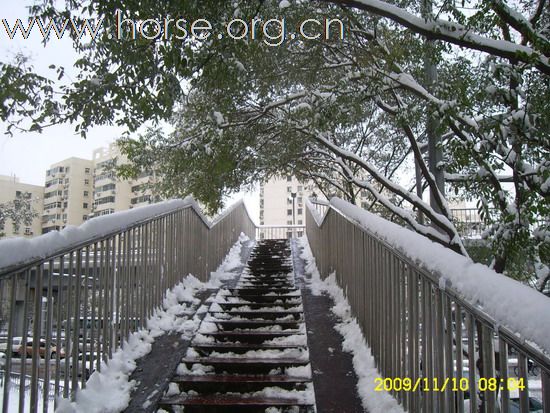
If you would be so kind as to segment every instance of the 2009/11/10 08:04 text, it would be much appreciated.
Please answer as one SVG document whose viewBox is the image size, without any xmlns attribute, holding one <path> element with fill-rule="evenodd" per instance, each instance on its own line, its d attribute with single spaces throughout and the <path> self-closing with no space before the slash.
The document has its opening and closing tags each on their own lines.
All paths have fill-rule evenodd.
<svg viewBox="0 0 550 413">
<path fill-rule="evenodd" d="M 446 390 L 463 392 L 470 391 L 470 380 L 467 378 L 446 378 L 443 380 L 436 378 L 398 378 L 375 378 L 375 391 L 400 391 L 413 392 L 418 390 L 425 391 L 442 392 Z M 501 391 L 506 390 L 510 391 L 525 390 L 524 378 L 510 378 L 506 379 L 496 378 L 480 378 L 476 380 L 476 388 L 482 391 Z"/>
</svg>

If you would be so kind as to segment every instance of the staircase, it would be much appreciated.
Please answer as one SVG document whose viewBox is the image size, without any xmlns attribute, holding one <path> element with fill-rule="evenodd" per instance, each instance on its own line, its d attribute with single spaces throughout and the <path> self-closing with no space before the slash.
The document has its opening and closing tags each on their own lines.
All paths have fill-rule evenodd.
<svg viewBox="0 0 550 413">
<path fill-rule="evenodd" d="M 300 290 L 295 287 L 288 242 L 284 240 L 267 240 L 260 242 L 252 252 L 247 266 L 238 281 L 233 285 L 220 289 L 200 327 L 158 407 L 169 412 L 204 412 L 315 412 L 313 388 Z"/>
</svg>

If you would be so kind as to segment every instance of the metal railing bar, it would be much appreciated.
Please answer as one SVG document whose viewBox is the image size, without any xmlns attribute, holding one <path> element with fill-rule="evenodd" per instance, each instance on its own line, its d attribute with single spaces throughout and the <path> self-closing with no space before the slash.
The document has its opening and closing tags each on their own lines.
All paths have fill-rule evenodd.
<svg viewBox="0 0 550 413">
<path fill-rule="evenodd" d="M 42 301 L 42 282 L 44 271 L 44 267 L 42 263 L 35 273 L 34 307 L 33 316 L 33 335 L 32 358 L 30 407 L 31 411 L 36 411 L 38 406 L 38 395 L 37 391 L 40 357 L 39 351 L 40 347 L 41 325 L 41 317 L 42 313 L 41 309 Z M 46 347 L 45 352 L 50 350 Z"/>
<path fill-rule="evenodd" d="M 69 247 L 65 247 L 59 250 L 53 252 L 45 257 L 34 257 L 26 261 L 9 266 L 0 268 L 0 279 L 7 274 L 19 271 L 23 271 L 37 265 L 41 262 L 47 260 L 58 258 L 80 248 L 83 248 L 87 245 L 109 239 L 116 235 L 134 227 L 138 227 L 152 220 L 158 219 L 160 217 L 174 213 L 176 210 L 172 210 L 153 217 L 148 217 L 135 222 L 128 226 L 114 230 L 108 232 L 100 235 L 95 235 L 80 242 L 74 244 Z M 181 207 L 181 209 L 194 209 L 193 205 L 186 205 Z"/>
<path fill-rule="evenodd" d="M 99 242 L 110 238 L 118 234 L 137 227 L 141 226 L 147 222 L 171 215 L 180 210 L 192 209 L 207 229 L 212 229 L 220 222 L 222 222 L 224 216 L 229 214 L 232 211 L 226 211 L 209 223 L 205 216 L 201 212 L 197 205 L 193 203 L 149 217 L 138 220 L 127 226 L 99 235 L 95 235 L 72 245 L 53 252 L 45 257 L 34 257 L 28 260 L 9 266 L 0 268 L 0 279 L 9 274 L 15 272 L 21 272 L 40 264 L 41 262 L 58 258 L 68 253 L 77 249 L 82 248 L 95 242 Z M 231 210 L 236 209 L 239 205 L 243 204 L 246 214 L 250 218 L 248 211 L 242 200 L 230 208 Z"/>
<path fill-rule="evenodd" d="M 71 303 L 73 295 L 72 287 L 73 280 L 72 273 L 73 275 L 74 250 L 69 252 L 68 268 L 69 276 L 67 280 L 67 290 L 65 312 L 64 320 L 66 324 L 65 331 L 65 357 L 63 369 L 64 379 L 64 392 L 63 397 L 67 398 L 71 395 L 72 397 L 72 389 L 70 389 L 70 380 L 69 371 L 70 365 L 67 361 L 74 350 L 71 342 L 70 341 L 71 333 L 73 329 L 71 309 L 72 307 Z"/>
<path fill-rule="evenodd" d="M 86 387 L 87 375 L 85 374 L 86 370 L 87 357 L 85 355 L 89 352 L 87 347 L 88 343 L 88 314 L 89 294 L 89 290 L 90 268 L 89 261 L 90 263 L 90 246 L 88 245 L 85 252 L 86 258 L 85 274 L 84 303 L 85 309 L 83 313 L 82 339 L 83 347 L 82 351 L 84 355 L 81 361 L 81 388 L 83 389 Z"/>
<path fill-rule="evenodd" d="M 520 353 L 518 359 L 519 377 L 526 385 L 527 381 L 527 375 L 528 371 L 527 358 L 524 354 Z M 524 390 L 520 392 L 519 396 L 520 406 L 520 413 L 529 413 L 530 408 L 529 407 L 529 399 L 528 386 L 525 386 Z"/>
<path fill-rule="evenodd" d="M 472 304 L 461 294 L 453 289 L 453 285 L 446 285 L 444 293 L 454 300 L 460 303 L 465 310 L 475 313 L 477 320 L 492 328 L 498 328 L 498 333 L 507 339 L 509 343 L 524 349 L 527 355 L 541 365 L 541 369 L 545 369 L 550 375 L 550 368 L 545 368 L 545 364 L 550 366 L 550 356 L 542 352 L 537 348 L 521 339 L 514 333 L 505 326 L 497 323 L 495 319 L 484 311 L 476 304 Z M 444 276 L 438 272 L 430 270 L 414 262 L 406 256 L 399 250 L 394 248 L 386 241 L 375 234 L 368 232 L 368 230 L 355 221 L 351 220 L 335 207 L 331 205 L 328 215 L 332 212 L 337 214 L 347 221 L 358 227 L 361 230 L 366 232 L 387 249 L 397 256 L 408 265 L 411 265 L 433 284 L 437 287 L 440 278 L 444 278 Z M 319 226 L 320 230 L 324 226 L 326 221 L 323 221 L 323 225 Z"/>
<path fill-rule="evenodd" d="M 98 244 L 96 241 L 93 245 L 94 251 L 93 266 L 95 273 L 92 283 L 91 300 L 91 311 L 90 342 L 90 351 L 91 355 L 90 366 L 90 372 L 95 361 L 96 364 L 96 369 L 100 359 L 99 354 L 99 340 L 96 336 L 96 309 L 97 287 L 98 280 L 97 257 L 95 253 L 98 249 Z"/>
<path fill-rule="evenodd" d="M 11 281 L 11 287 L 10 312 L 8 330 L 8 334 L 7 351 L 5 368 L 7 373 L 11 372 L 13 347 L 14 329 L 15 310 L 16 301 L 17 276 L 14 276 Z M 10 374 L 6 374 L 4 385 L 3 394 L 3 404 L 2 409 L 3 413 L 7 413 L 9 405 L 9 393 L 11 381 L 11 377 Z"/>
<path fill-rule="evenodd" d="M 58 295 L 56 308 L 57 312 L 56 317 L 56 342 L 58 346 L 61 346 L 61 336 L 62 304 L 63 291 L 64 289 L 62 285 L 58 283 Z M 64 392 L 64 390 L 60 385 L 60 351 L 56 352 L 55 369 L 55 388 L 54 409 L 58 408 L 57 407 L 60 387 Z M 59 257 L 59 266 L 61 274 L 65 273 L 64 272 L 64 257 L 63 255 Z"/>
<path fill-rule="evenodd" d="M 456 381 L 458 384 L 458 391 L 456 392 L 457 408 L 458 413 L 464 413 L 464 391 L 462 391 L 462 387 L 460 385 L 462 381 L 463 375 L 463 350 L 462 346 L 463 344 L 462 340 L 463 334 L 462 325 L 463 327 L 462 309 L 460 305 L 455 302 L 455 314 L 456 332 L 455 337 L 456 359 Z"/>
<path fill-rule="evenodd" d="M 72 379 L 71 385 L 73 397 L 76 398 L 76 390 L 79 388 L 78 383 L 78 371 L 79 367 L 78 358 L 79 349 L 77 345 L 80 331 L 80 317 L 81 299 L 80 295 L 81 291 L 81 282 L 80 280 L 82 272 L 82 249 L 78 249 L 76 253 L 77 258 L 76 265 L 76 273 L 74 293 L 74 311 L 73 315 L 74 321 L 74 327 L 72 341 L 71 352 L 70 356 L 72 359 L 72 363 L 65 363 L 70 365 L 70 368 Z M 66 358 L 70 357 L 66 354 Z"/>
<path fill-rule="evenodd" d="M 13 349 L 14 335 L 22 335 L 21 377 L 29 376 L 29 380 L 17 380 L 20 409 L 29 408 L 36 412 L 41 401 L 46 410 L 52 402 L 57 409 L 60 395 L 75 400 L 76 392 L 85 386 L 89 373 L 101 369 L 101 365 L 128 337 L 129 333 L 140 327 L 162 302 L 164 292 L 171 287 L 185 274 L 194 273 L 202 279 L 218 264 L 242 230 L 254 238 L 255 227 L 246 210 L 234 208 L 221 219 L 206 227 L 203 218 L 191 205 L 147 220 L 142 224 L 123 231 L 117 230 L 86 243 L 72 245 L 32 264 L 21 264 L 16 272 L 6 273 L 2 287 L 12 289 L 8 326 L 8 346 Z M 2 410 L 6 411 L 9 404 L 10 382 L 14 369 L 10 350 L 7 360 L 7 371 Z M 40 393 L 42 387 L 52 388 L 53 396 L 48 392 Z"/>
<path fill-rule="evenodd" d="M 23 314 L 24 320 L 23 325 L 22 344 L 23 354 L 20 355 L 21 359 L 21 365 L 20 370 L 23 377 L 26 375 L 27 346 L 28 342 L 28 307 L 30 292 L 30 277 L 31 269 L 24 270 L 25 288 L 25 298 Z M 25 405 L 25 383 L 24 381 L 20 383 L 19 394 L 19 411 L 24 411 Z"/>
<path fill-rule="evenodd" d="M 508 346 L 506 342 L 499 337 L 498 341 L 499 345 L 499 368 L 500 378 L 502 382 L 507 384 L 509 375 L 508 374 Z M 507 385 L 501 387 L 500 405 L 501 413 L 509 413 L 509 397 L 510 393 Z"/>
</svg>

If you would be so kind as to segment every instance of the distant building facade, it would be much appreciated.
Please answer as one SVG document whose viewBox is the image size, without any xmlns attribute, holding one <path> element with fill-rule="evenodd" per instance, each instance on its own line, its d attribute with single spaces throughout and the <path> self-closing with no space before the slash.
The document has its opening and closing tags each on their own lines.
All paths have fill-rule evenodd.
<svg viewBox="0 0 550 413">
<path fill-rule="evenodd" d="M 78 226 L 91 217 L 109 214 L 160 201 L 160 197 L 154 194 L 152 189 L 155 179 L 151 174 L 143 173 L 135 180 L 122 180 L 116 176 L 115 167 L 127 163 L 127 158 L 122 154 L 117 144 L 113 143 L 93 151 L 91 160 L 73 157 L 61 161 L 51 165 L 45 175 L 45 187 L 21 183 L 17 177 L 0 175 L 0 203 L 11 202 L 24 195 L 31 198 L 34 211 L 38 214 L 31 226 L 22 225 L 18 232 L 14 232 L 12 223 L 8 220 L 0 230 L 6 236 L 19 236 L 32 237 L 55 230 L 60 230 L 69 225 Z"/>
<path fill-rule="evenodd" d="M 79 226 L 87 219 L 92 210 L 93 192 L 93 165 L 92 161 L 75 157 L 71 157 L 50 166 L 46 173 L 42 219 L 42 234 L 55 230 L 59 230 L 69 225 Z"/>
<path fill-rule="evenodd" d="M 294 176 L 289 176 L 285 178 L 273 178 L 266 182 L 260 185 L 260 225 L 268 225 L 272 226 L 285 225 L 305 225 L 305 200 L 315 192 L 313 184 L 299 182 Z"/>
<path fill-rule="evenodd" d="M 295 176 L 287 176 L 282 178 L 272 178 L 268 181 L 260 184 L 260 225 L 271 226 L 280 226 L 291 225 L 304 226 L 306 223 L 306 199 L 313 197 L 322 200 L 327 200 L 322 192 L 312 181 L 302 182 L 298 181 Z M 362 190 L 357 193 L 356 204 L 366 209 L 370 207 L 369 197 L 366 190 Z M 336 193 L 335 196 L 341 196 Z"/>
<path fill-rule="evenodd" d="M 116 176 L 116 167 L 127 163 L 127 159 L 121 152 L 117 144 L 113 143 L 106 147 L 97 149 L 93 152 L 94 174 L 94 191 L 93 216 L 97 216 L 109 214 L 156 202 L 160 199 L 155 198 L 152 192 L 151 185 L 155 180 L 151 175 L 144 173 L 134 180 L 122 180 Z"/>
<path fill-rule="evenodd" d="M 131 189 L 129 183 L 118 179 L 114 168 L 125 161 L 122 157 L 117 145 L 113 143 L 106 147 L 100 148 L 93 151 L 94 175 L 94 188 L 93 215 L 96 216 L 111 214 L 117 211 L 126 210 L 130 208 L 130 197 Z"/>
<path fill-rule="evenodd" d="M 27 225 L 21 223 L 20 228 L 16 231 L 11 220 L 7 219 L 2 225 L 0 222 L 0 233 L 3 233 L 5 237 L 12 237 L 16 236 L 29 237 L 40 235 L 42 227 L 41 220 L 44 192 L 44 187 L 40 186 L 22 183 L 16 176 L 10 176 L 0 175 L 0 204 L 3 204 L 16 201 L 22 198 L 28 198 L 30 207 L 38 215 L 32 221 L 31 225 Z"/>
</svg>

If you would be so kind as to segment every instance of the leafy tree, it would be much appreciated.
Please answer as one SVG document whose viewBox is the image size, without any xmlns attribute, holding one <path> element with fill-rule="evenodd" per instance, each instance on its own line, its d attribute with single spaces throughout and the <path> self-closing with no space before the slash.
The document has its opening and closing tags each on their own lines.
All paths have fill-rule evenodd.
<svg viewBox="0 0 550 413">
<path fill-rule="evenodd" d="M 548 106 L 548 45 L 546 31 L 549 16 L 545 1 L 517 1 L 514 9 L 503 0 L 451 2 L 433 1 L 436 17 L 432 20 L 423 19 L 422 2 L 366 0 L 354 1 L 297 2 L 282 10 L 277 1 L 191 2 L 113 1 L 57 2 L 46 0 L 30 9 L 34 15 L 50 18 L 102 16 L 110 31 L 101 32 L 95 42 L 86 45 L 75 38 L 75 47 L 80 54 L 78 78 L 62 87 L 60 100 L 56 100 L 47 79 L 34 76 L 31 89 L 19 88 L 2 98 L 9 103 L 1 118 L 20 128 L 22 119 L 33 118 L 30 128 L 38 129 L 52 122 L 71 121 L 84 136 L 92 124 L 118 123 L 133 131 L 146 121 L 170 121 L 176 130 L 170 135 L 155 127 L 138 139 L 124 141 L 125 148 L 136 169 L 149 166 L 161 174 L 164 193 L 179 194 L 193 193 L 214 210 L 220 207 L 223 193 L 237 189 L 281 171 L 323 180 L 328 185 L 340 189 L 352 201 L 357 190 L 369 190 L 374 201 L 413 229 L 461 253 L 467 254 L 452 223 L 446 203 L 427 165 L 425 127 L 428 115 L 437 116 L 445 158 L 439 167 L 447 170 L 454 190 L 479 198 L 482 214 L 494 225 L 489 236 L 495 257 L 494 268 L 502 272 L 513 254 L 523 250 L 537 259 L 547 257 L 548 211 L 548 127 L 544 117 Z M 118 7 L 122 18 L 183 16 L 188 20 L 208 18 L 217 34 L 225 31 L 224 23 L 236 16 L 248 22 L 257 17 L 284 16 L 293 29 L 306 18 L 340 17 L 348 30 L 344 39 L 286 41 L 277 48 L 267 45 L 261 36 L 255 41 L 177 38 L 172 27 L 165 37 L 132 39 L 112 37 Z M 421 170 L 423 181 L 414 183 L 431 189 L 437 209 L 415 195 L 413 185 L 398 186 L 394 167 L 410 164 L 414 160 Z M 428 88 L 421 56 L 427 54 L 424 38 L 440 40 L 428 51 L 441 70 L 439 80 Z M 28 85 L 23 76 L 32 73 L 22 63 L 3 66 L 13 85 Z M 424 225 L 408 210 L 411 206 L 428 218 Z M 468 53 L 459 53 L 457 46 L 468 49 Z M 375 132 L 365 134 L 371 124 Z M 61 77 L 64 69 L 54 68 Z"/>
<path fill-rule="evenodd" d="M 11 225 L 13 226 L 13 231 L 17 233 L 22 225 L 31 226 L 32 222 L 38 215 L 32 206 L 32 194 L 28 193 L 23 193 L 14 200 L 0 204 L 0 228 L 4 228 L 7 223 L 11 221 Z M 0 232 L 0 237 L 4 237 L 6 233 Z"/>
</svg>

